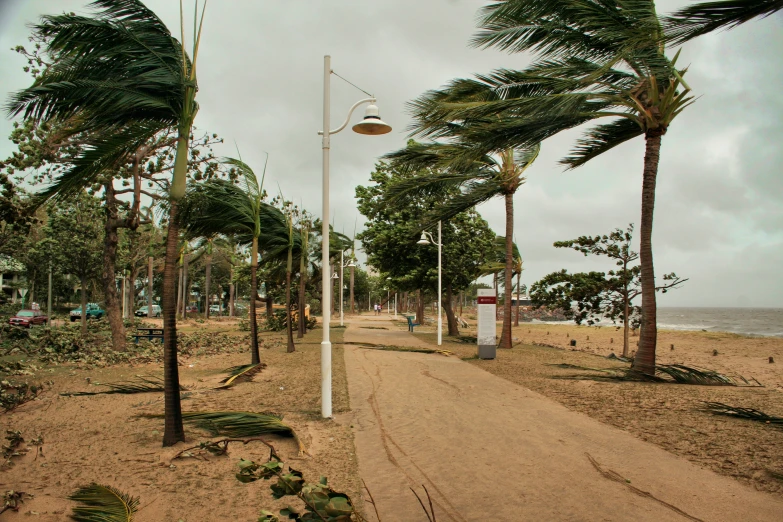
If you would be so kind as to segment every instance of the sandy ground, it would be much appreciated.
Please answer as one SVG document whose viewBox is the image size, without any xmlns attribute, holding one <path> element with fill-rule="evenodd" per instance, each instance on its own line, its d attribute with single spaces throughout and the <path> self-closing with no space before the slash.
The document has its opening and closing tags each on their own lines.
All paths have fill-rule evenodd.
<svg viewBox="0 0 783 522">
<path fill-rule="evenodd" d="M 235 477 L 239 457 L 265 462 L 270 452 L 260 443 L 230 444 L 228 457 L 209 457 L 207 462 L 191 458 L 170 460 L 181 450 L 205 440 L 221 439 L 186 425 L 187 442 L 161 449 L 162 420 L 136 417 L 142 413 L 163 413 L 162 394 L 107 395 L 64 397 L 58 393 L 90 390 L 86 378 L 98 383 L 133 379 L 136 374 L 162 374 L 162 366 L 152 365 L 85 370 L 62 367 L 35 376 L 55 382 L 38 400 L 20 406 L 16 411 L 0 416 L 0 429 L 20 430 L 27 441 L 40 435 L 44 438 L 43 453 L 37 456 L 34 448 L 0 473 L 0 487 L 4 491 L 11 489 L 32 493 L 35 497 L 25 501 L 18 513 L 7 512 L 0 515 L 0 520 L 65 521 L 73 504 L 66 498 L 79 487 L 95 482 L 111 485 L 141 499 L 137 522 L 188 522 L 256 520 L 261 507 L 275 511 L 297 499 L 272 500 L 267 480 L 242 485 Z M 315 481 L 324 474 L 334 488 L 358 498 L 360 488 L 350 428 L 320 419 L 320 376 L 317 370 L 320 359 L 320 330 L 315 330 L 297 345 L 296 353 L 286 354 L 281 334 L 266 334 L 261 359 L 269 365 L 249 383 L 241 383 L 226 391 L 213 390 L 227 367 L 250 362 L 249 352 L 180 360 L 181 383 L 188 387 L 182 411 L 239 410 L 280 412 L 300 435 L 313 457 L 299 460 L 293 439 L 268 436 L 284 460 L 305 473 L 307 479 Z M 349 410 L 346 381 L 341 347 L 334 347 L 334 408 L 337 413 Z M 198 330 L 204 325 L 185 324 L 183 329 Z M 247 343 L 246 334 L 238 335 L 237 343 Z M 339 342 L 341 332 L 333 333 Z"/>
<path fill-rule="evenodd" d="M 783 504 L 777 497 L 752 490 L 730 478 L 717 475 L 620 430 L 570 410 L 552 400 L 453 357 L 365 349 L 347 345 L 345 353 L 360 470 L 385 520 L 418 520 L 427 520 L 409 487 L 423 493 L 422 484 L 429 488 L 439 520 L 780 520 Z M 428 346 L 427 341 L 411 342 L 413 338 L 384 318 L 369 317 L 353 322 L 345 334 L 345 342 Z"/>
</svg>

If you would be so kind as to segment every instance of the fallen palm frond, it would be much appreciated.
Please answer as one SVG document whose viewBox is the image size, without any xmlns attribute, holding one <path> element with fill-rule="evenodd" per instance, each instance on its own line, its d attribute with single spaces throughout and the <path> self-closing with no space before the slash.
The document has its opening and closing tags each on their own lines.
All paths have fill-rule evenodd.
<svg viewBox="0 0 783 522">
<path fill-rule="evenodd" d="M 105 386 L 107 390 L 88 392 L 71 392 L 61 393 L 62 396 L 88 396 L 102 394 L 130 394 L 156 392 L 164 392 L 164 383 L 161 378 L 152 376 L 136 376 L 139 380 L 135 382 L 131 381 L 127 382 L 109 383 L 95 383 L 94 386 Z M 187 388 L 180 386 L 181 391 Z"/>
<path fill-rule="evenodd" d="M 9 490 L 4 493 L 3 498 L 3 504 L 0 508 L 0 514 L 8 510 L 18 511 L 21 503 L 23 503 L 25 497 L 32 497 L 32 495 L 19 491 Z"/>
<path fill-rule="evenodd" d="M 713 402 L 705 402 L 706 409 L 712 413 L 718 415 L 722 415 L 762 422 L 768 424 L 783 425 L 783 417 L 772 416 L 755 409 L 728 405 L 723 403 Z"/>
<path fill-rule="evenodd" d="M 139 504 L 139 498 L 128 495 L 111 486 L 105 486 L 94 483 L 89 486 L 82 488 L 68 498 L 81 504 L 73 509 L 72 519 L 81 522 L 131 522 Z"/>
<path fill-rule="evenodd" d="M 628 381 L 648 381 L 664 383 L 672 383 L 709 386 L 739 386 L 736 379 L 712 370 L 676 364 L 670 365 L 656 365 L 656 376 L 644 374 L 633 369 L 619 368 L 598 368 L 581 366 L 564 363 L 546 365 L 567 369 L 574 369 L 600 372 L 609 374 L 607 378 Z M 763 386 L 754 378 L 755 385 L 741 376 L 737 378 L 747 386 Z M 668 376 L 668 379 L 663 376 Z"/>
<path fill-rule="evenodd" d="M 216 388 L 217 389 L 225 389 L 229 388 L 235 384 L 252 380 L 253 376 L 266 367 L 266 363 L 259 363 L 257 364 L 251 364 L 236 366 L 226 370 L 229 374 L 227 377 L 220 381 L 223 385 Z"/>
<path fill-rule="evenodd" d="M 292 437 L 296 440 L 301 454 L 306 453 L 306 449 L 291 426 L 283 422 L 283 416 L 279 414 L 270 412 L 226 411 L 213 411 L 209 412 L 182 412 L 183 422 L 193 423 L 198 427 L 209 431 L 213 436 L 222 435 L 233 438 L 248 437 L 254 437 L 267 434 L 274 434 Z M 164 418 L 161 414 L 148 414 L 141 417 L 156 418 Z"/>
<path fill-rule="evenodd" d="M 384 327 L 365 326 L 361 326 L 360 329 L 367 329 L 384 330 L 388 330 L 388 328 Z"/>
<path fill-rule="evenodd" d="M 660 365 L 656 366 L 656 372 L 670 376 L 676 383 L 687 384 L 721 386 L 737 386 L 737 382 L 732 378 L 712 370 L 705 369 L 677 364 L 671 365 Z M 746 384 L 750 384 L 745 378 L 739 377 Z"/>
<path fill-rule="evenodd" d="M 423 348 L 409 347 L 390 345 L 377 345 L 373 346 L 364 346 L 369 349 L 392 351 L 409 352 L 431 354 L 440 354 L 446 356 L 454 355 L 454 353 L 448 350 Z"/>
</svg>

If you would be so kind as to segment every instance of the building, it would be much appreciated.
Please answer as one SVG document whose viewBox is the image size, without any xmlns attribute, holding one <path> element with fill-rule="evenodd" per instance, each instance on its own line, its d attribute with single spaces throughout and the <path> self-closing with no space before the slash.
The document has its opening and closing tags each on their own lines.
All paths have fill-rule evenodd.
<svg viewBox="0 0 783 522">
<path fill-rule="evenodd" d="M 22 298 L 18 291 L 20 285 L 24 280 L 24 266 L 13 258 L 4 255 L 0 255 L 0 301 L 10 300 L 16 304 L 17 297 Z"/>
</svg>

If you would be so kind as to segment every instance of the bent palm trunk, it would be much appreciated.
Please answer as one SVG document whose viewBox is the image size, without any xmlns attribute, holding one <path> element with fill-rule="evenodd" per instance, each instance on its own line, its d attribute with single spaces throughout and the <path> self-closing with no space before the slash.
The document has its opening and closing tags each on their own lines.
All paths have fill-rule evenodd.
<svg viewBox="0 0 783 522">
<path fill-rule="evenodd" d="M 254 237 L 252 247 L 250 294 L 250 307 L 249 305 L 250 321 L 251 351 L 251 364 L 260 364 L 260 357 L 258 345 L 258 329 L 256 313 L 256 302 L 258 295 L 257 286 L 258 250 L 258 239 Z"/>
<path fill-rule="evenodd" d="M 206 298 L 205 303 L 205 309 L 204 313 L 206 319 L 209 319 L 210 294 L 211 278 L 211 270 L 212 258 L 211 254 L 207 254 L 206 259 L 205 287 Z"/>
<path fill-rule="evenodd" d="M 176 280 L 178 255 L 177 248 L 179 229 L 176 220 L 177 202 L 171 199 L 170 206 L 170 213 L 166 245 L 162 302 L 164 331 L 164 396 L 165 414 L 163 442 L 164 448 L 185 440 L 181 409 L 177 358 L 176 303 L 176 291 L 175 284 Z"/>
<path fill-rule="evenodd" d="M 293 339 L 293 326 L 291 306 L 291 272 L 289 269 L 286 274 L 286 318 L 287 340 L 287 352 L 290 353 L 295 351 L 295 347 Z M 300 309 L 299 313 L 300 317 L 304 313 Z"/>
<path fill-rule="evenodd" d="M 81 315 L 80 320 L 81 334 L 83 337 L 87 335 L 87 309 L 87 288 L 86 290 L 87 282 L 86 277 L 80 277 L 81 291 Z"/>
<path fill-rule="evenodd" d="M 642 198 L 642 209 L 640 237 L 641 282 L 642 292 L 642 318 L 639 347 L 635 355 L 633 366 L 635 370 L 650 375 L 655 375 L 657 332 L 657 315 L 655 289 L 655 281 L 651 238 L 653 227 L 653 218 L 656 180 L 658 167 L 662 133 L 659 131 L 655 133 L 649 132 L 646 138 L 646 149 L 644 163 Z"/>
<path fill-rule="evenodd" d="M 511 295 L 513 264 L 513 193 L 505 193 L 505 199 L 506 221 L 505 239 L 506 243 L 505 262 L 505 288 L 504 311 L 501 338 L 499 348 L 512 348 L 512 342 L 511 324 L 512 310 Z"/>
</svg>

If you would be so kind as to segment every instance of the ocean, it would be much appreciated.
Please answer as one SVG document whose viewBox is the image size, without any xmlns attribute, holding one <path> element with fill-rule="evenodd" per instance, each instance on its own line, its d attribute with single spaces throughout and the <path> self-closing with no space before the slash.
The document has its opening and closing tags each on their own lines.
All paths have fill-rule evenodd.
<svg viewBox="0 0 783 522">
<path fill-rule="evenodd" d="M 658 329 L 725 332 L 754 336 L 783 337 L 783 308 L 730 308 L 708 307 L 659 307 L 657 312 L 658 316 Z M 603 321 L 598 325 L 607 326 L 613 324 L 609 321 Z M 545 321 L 537 321 L 532 321 L 556 324 L 563 324 L 563 322 Z"/>
</svg>

